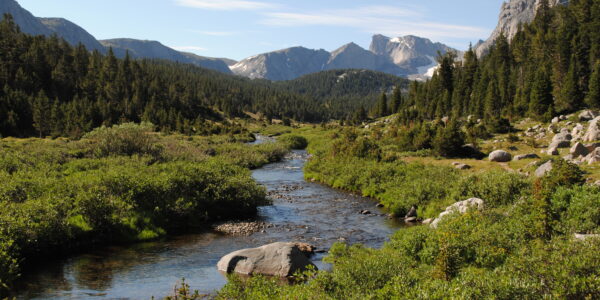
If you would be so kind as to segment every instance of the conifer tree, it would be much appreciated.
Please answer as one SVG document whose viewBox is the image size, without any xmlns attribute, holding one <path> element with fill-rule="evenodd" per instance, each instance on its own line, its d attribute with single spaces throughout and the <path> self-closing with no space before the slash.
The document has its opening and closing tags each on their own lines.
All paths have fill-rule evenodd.
<svg viewBox="0 0 600 300">
<path fill-rule="evenodd" d="M 399 110 L 402 104 L 402 95 L 399 87 L 395 87 L 393 92 L 392 99 L 392 105 L 390 113 L 394 114 L 399 112 Z"/>
<path fill-rule="evenodd" d="M 589 107 L 596 108 L 600 108 L 600 60 L 595 63 L 593 72 L 590 79 L 588 93 L 586 99 L 586 103 Z"/>
<path fill-rule="evenodd" d="M 33 99 L 32 108 L 32 112 L 34 127 L 39 134 L 40 139 L 47 133 L 50 126 L 50 108 L 49 99 L 43 91 L 40 91 L 37 96 Z"/>
</svg>

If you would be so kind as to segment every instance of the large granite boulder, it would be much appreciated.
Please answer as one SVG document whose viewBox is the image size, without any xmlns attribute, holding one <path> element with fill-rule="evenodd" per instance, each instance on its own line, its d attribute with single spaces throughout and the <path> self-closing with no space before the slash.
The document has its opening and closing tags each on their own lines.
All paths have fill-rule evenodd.
<svg viewBox="0 0 600 300">
<path fill-rule="evenodd" d="M 576 158 L 580 156 L 584 156 L 588 155 L 589 151 L 588 151 L 587 147 L 582 144 L 578 142 L 570 148 L 570 154 L 572 154 L 574 158 Z"/>
<path fill-rule="evenodd" d="M 589 121 L 599 116 L 598 112 L 597 112 L 590 110 L 583 110 L 579 115 L 579 120 L 582 121 Z"/>
<path fill-rule="evenodd" d="M 312 247 L 307 248 L 302 244 L 294 243 L 279 242 L 255 248 L 245 249 L 233 252 L 225 256 L 218 262 L 217 267 L 219 271 L 227 273 L 236 273 L 246 275 L 262 275 L 284 277 L 293 276 L 296 272 L 307 270 L 308 266 L 317 267 L 309 260 L 309 250 L 312 251 Z"/>
<path fill-rule="evenodd" d="M 489 158 L 490 161 L 495 162 L 507 162 L 511 161 L 512 157 L 513 156 L 509 153 L 503 150 L 497 150 L 490 153 Z"/>
<path fill-rule="evenodd" d="M 446 208 L 444 212 L 440 213 L 440 214 L 436 219 L 431 222 L 430 226 L 433 228 L 437 228 L 438 224 L 442 221 L 443 218 L 450 214 L 456 213 L 465 214 L 469 209 L 473 209 L 482 210 L 484 207 L 484 200 L 477 198 L 471 198 L 464 201 L 458 202 Z"/>
<path fill-rule="evenodd" d="M 553 138 L 552 142 L 549 147 L 550 148 L 567 148 L 571 146 L 571 144 L 572 136 L 570 132 L 566 131 L 561 131 L 560 133 L 556 134 Z"/>
<path fill-rule="evenodd" d="M 597 117 L 591 121 L 588 129 L 584 137 L 583 138 L 584 141 L 589 142 L 600 140 L 600 117 Z"/>
</svg>

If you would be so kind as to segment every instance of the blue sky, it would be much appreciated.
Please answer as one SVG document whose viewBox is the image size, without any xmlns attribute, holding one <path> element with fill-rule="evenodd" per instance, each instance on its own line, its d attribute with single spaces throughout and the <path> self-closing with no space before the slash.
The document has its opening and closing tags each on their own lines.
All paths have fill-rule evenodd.
<svg viewBox="0 0 600 300">
<path fill-rule="evenodd" d="M 496 24 L 502 0 L 299 0 L 295 1 L 269 0 L 68 0 L 51 1 L 45 0 L 17 0 L 24 8 L 41 17 L 64 17 L 83 27 L 98 39 L 126 37 L 140 39 L 157 40 L 168 46 L 205 56 L 230 58 L 238 60 L 261 53 L 299 45 L 316 49 L 333 50 L 349 42 L 354 42 L 368 49 L 372 35 L 378 33 L 393 37 L 411 34 L 426 37 L 463 50 L 472 42 L 487 38 Z"/>
</svg>

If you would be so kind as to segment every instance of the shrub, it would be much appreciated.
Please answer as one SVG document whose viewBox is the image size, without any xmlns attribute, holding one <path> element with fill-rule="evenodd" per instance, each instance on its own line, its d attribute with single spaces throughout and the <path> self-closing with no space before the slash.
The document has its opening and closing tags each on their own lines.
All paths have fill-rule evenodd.
<svg viewBox="0 0 600 300">
<path fill-rule="evenodd" d="M 141 155 L 148 155 L 157 158 L 161 157 L 162 149 L 157 143 L 157 138 L 152 133 L 154 126 L 150 123 L 134 124 L 136 123 L 127 123 L 119 125 L 115 125 L 112 127 L 100 127 L 85 135 L 83 139 L 91 141 L 89 147 L 96 157 L 104 157 L 114 155 L 124 155 L 131 156 L 136 154 Z"/>
<path fill-rule="evenodd" d="M 289 148 L 294 149 L 304 149 L 308 146 L 308 142 L 307 139 L 302 136 L 297 135 L 293 135 L 289 134 L 291 135 L 287 135 L 281 136 L 278 140 L 278 141 L 288 146 Z"/>
</svg>

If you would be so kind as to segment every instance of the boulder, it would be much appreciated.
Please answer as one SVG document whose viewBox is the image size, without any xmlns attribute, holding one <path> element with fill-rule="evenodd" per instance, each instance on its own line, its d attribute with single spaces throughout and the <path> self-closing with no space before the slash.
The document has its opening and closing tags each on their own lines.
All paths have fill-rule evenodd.
<svg viewBox="0 0 600 300">
<path fill-rule="evenodd" d="M 471 166 L 467 164 L 461 164 L 463 163 L 456 165 L 455 164 L 455 168 L 461 170 L 467 170 L 472 168 Z"/>
<path fill-rule="evenodd" d="M 427 219 L 426 219 L 421 223 L 425 225 L 430 225 L 434 220 L 433 218 L 429 218 Z"/>
<path fill-rule="evenodd" d="M 417 217 L 417 208 L 416 206 L 412 206 L 411 208 L 405 216 L 405 219 L 413 217 Z"/>
<path fill-rule="evenodd" d="M 584 141 L 590 142 L 600 140 L 600 117 L 597 117 L 591 121 L 588 129 L 584 137 L 583 138 Z"/>
<path fill-rule="evenodd" d="M 553 166 L 553 165 L 552 161 L 548 161 L 536 169 L 535 174 L 536 177 L 542 177 L 552 170 Z"/>
<path fill-rule="evenodd" d="M 583 241 L 594 238 L 600 238 L 600 234 L 576 234 L 578 233 L 574 234 L 574 237 L 576 240 Z"/>
<path fill-rule="evenodd" d="M 559 117 L 556 117 L 552 119 L 551 122 L 552 124 L 556 124 L 560 122 L 560 121 Z"/>
<path fill-rule="evenodd" d="M 417 218 L 415 217 L 408 217 L 410 218 L 406 218 L 404 219 L 405 223 L 409 224 L 411 223 L 415 223 L 417 222 Z"/>
<path fill-rule="evenodd" d="M 596 148 L 596 149 L 587 155 L 583 160 L 583 162 L 586 162 L 591 165 L 592 164 L 599 163 L 600 161 L 600 148 Z"/>
<path fill-rule="evenodd" d="M 590 153 L 594 151 L 595 150 L 600 147 L 600 143 L 594 143 L 590 144 L 586 144 L 585 146 L 588 151 L 588 153 Z"/>
<path fill-rule="evenodd" d="M 511 161 L 512 157 L 513 156 L 509 153 L 503 150 L 497 150 L 490 153 L 489 158 L 490 161 L 495 162 L 507 162 Z"/>
<path fill-rule="evenodd" d="M 538 159 L 540 158 L 537 154 L 533 153 L 528 154 L 516 155 L 513 160 L 516 161 L 527 159 Z"/>
<path fill-rule="evenodd" d="M 219 271 L 227 273 L 235 273 L 247 275 L 252 275 L 257 274 L 269 276 L 287 277 L 292 276 L 297 272 L 306 270 L 310 266 L 317 268 L 309 259 L 308 255 L 295 243 L 279 242 L 255 248 L 239 250 L 231 253 L 225 256 L 218 262 L 217 267 Z"/>
<path fill-rule="evenodd" d="M 570 154 L 573 155 L 574 158 L 576 158 L 580 156 L 585 156 L 589 154 L 589 152 L 587 148 L 582 144 L 578 142 L 570 148 Z"/>
<path fill-rule="evenodd" d="M 440 213 L 440 215 L 431 222 L 430 226 L 436 229 L 440 221 L 441 222 L 444 217 L 450 214 L 456 213 L 465 214 L 468 210 L 473 208 L 481 211 L 484 207 L 484 200 L 477 198 L 471 198 L 464 201 L 458 202 L 446 208 L 444 212 Z"/>
<path fill-rule="evenodd" d="M 553 138 L 549 148 L 553 147 L 560 148 L 567 148 L 571 146 L 572 135 L 567 131 L 561 131 L 560 133 L 556 134 Z"/>
<path fill-rule="evenodd" d="M 546 152 L 546 154 L 556 156 L 554 155 L 558 155 L 560 154 L 557 147 L 553 145 L 551 145 Z"/>
<path fill-rule="evenodd" d="M 582 121 L 589 121 L 594 119 L 594 118 L 598 117 L 598 113 L 594 111 L 590 110 L 583 110 L 579 115 L 579 120 Z"/>
<path fill-rule="evenodd" d="M 579 123 L 575 125 L 571 132 L 572 136 L 575 138 L 579 137 L 583 134 L 585 129 L 583 125 Z"/>
</svg>

